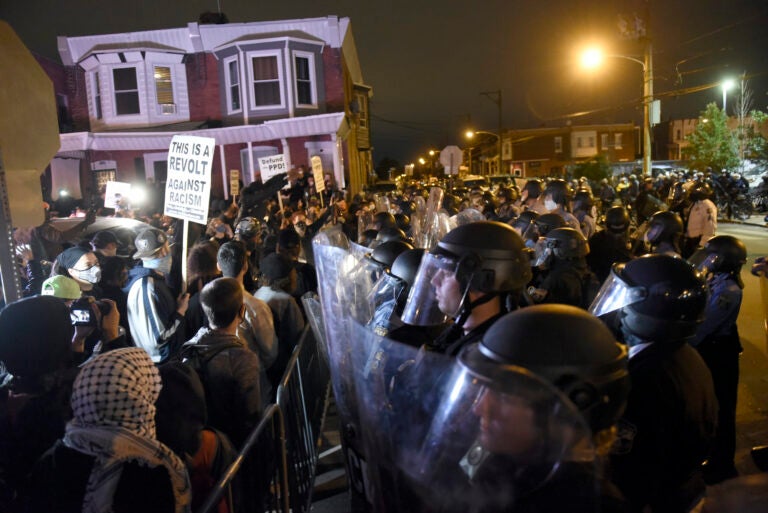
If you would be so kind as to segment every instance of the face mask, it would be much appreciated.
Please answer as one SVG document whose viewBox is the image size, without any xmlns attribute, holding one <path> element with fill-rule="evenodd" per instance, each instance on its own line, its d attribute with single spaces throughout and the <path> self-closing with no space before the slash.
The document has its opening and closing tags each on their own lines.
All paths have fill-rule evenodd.
<svg viewBox="0 0 768 513">
<path fill-rule="evenodd" d="M 78 278 L 83 281 L 93 284 L 99 283 L 101 276 L 101 268 L 97 265 L 95 265 L 85 270 L 75 270 Z"/>
<path fill-rule="evenodd" d="M 145 259 L 143 262 L 143 266 L 146 268 L 153 269 L 160 273 L 165 274 L 169 273 L 171 269 L 172 263 L 172 256 L 173 255 L 169 254 L 164 257 L 152 259 Z"/>
<path fill-rule="evenodd" d="M 294 226 L 295 229 L 297 233 L 301 236 L 303 236 L 306 230 L 306 226 L 307 226 L 305 222 L 297 222 Z"/>
<path fill-rule="evenodd" d="M 554 201 L 547 199 L 544 203 L 545 208 L 549 211 L 555 210 L 558 206 Z"/>
</svg>

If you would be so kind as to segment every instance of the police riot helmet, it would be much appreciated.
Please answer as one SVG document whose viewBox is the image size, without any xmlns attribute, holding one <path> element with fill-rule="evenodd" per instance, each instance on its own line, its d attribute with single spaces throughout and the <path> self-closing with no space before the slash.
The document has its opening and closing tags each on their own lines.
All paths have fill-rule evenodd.
<svg viewBox="0 0 768 513">
<path fill-rule="evenodd" d="M 424 248 L 408 249 L 397 255 L 390 268 L 390 274 L 401 280 L 409 285 L 409 287 L 413 285 L 415 281 L 419 266 L 425 252 Z"/>
<path fill-rule="evenodd" d="M 532 277 L 528 254 L 521 237 L 509 225 L 492 221 L 479 221 L 458 226 L 445 235 L 432 250 L 423 257 L 402 318 L 405 323 L 416 325 L 435 325 L 444 323 L 448 315 L 455 318 L 458 325 L 464 324 L 461 320 L 470 314 L 474 304 L 469 299 L 469 290 L 483 294 L 483 300 L 509 292 L 521 291 Z M 450 308 L 455 311 L 444 311 L 437 307 L 440 300 L 436 294 L 434 280 L 445 280 L 449 276 L 458 281 L 459 297 Z"/>
<path fill-rule="evenodd" d="M 380 231 L 384 228 L 393 228 L 397 227 L 396 219 L 395 219 L 394 215 L 388 212 L 377 212 L 373 217 L 373 228 Z"/>
<path fill-rule="evenodd" d="M 404 213 L 399 213 L 394 215 L 396 222 L 397 227 L 405 233 L 407 234 L 410 229 L 411 225 L 410 219 L 408 215 Z"/>
<path fill-rule="evenodd" d="M 577 210 L 589 212 L 594 204 L 592 193 L 586 189 L 579 189 L 574 195 L 572 204 L 572 208 L 575 212 Z"/>
<path fill-rule="evenodd" d="M 698 325 L 702 320 L 708 297 L 708 288 L 703 276 L 689 262 L 677 257 L 661 254 L 651 254 L 623 263 L 614 264 L 611 273 L 602 286 L 589 309 L 597 317 L 619 310 L 623 329 L 644 340 L 674 341 L 693 336 Z"/>
<path fill-rule="evenodd" d="M 707 273 L 727 273 L 738 277 L 742 267 L 746 263 L 747 257 L 747 249 L 743 242 L 737 238 L 729 235 L 719 235 L 708 239 L 702 248 L 696 252 L 696 254 L 690 258 L 700 271 Z"/>
<path fill-rule="evenodd" d="M 707 183 L 703 182 L 697 182 L 689 189 L 689 196 L 691 200 L 695 202 L 700 200 L 709 199 L 712 195 L 712 189 Z"/>
<path fill-rule="evenodd" d="M 623 412 L 630 386 L 627 364 L 627 351 L 600 320 L 582 309 L 566 305 L 553 304 L 531 306 L 506 314 L 490 327 L 480 342 L 467 347 L 459 354 L 458 361 L 477 379 L 487 382 L 489 387 L 504 390 L 506 377 L 511 369 L 523 367 L 558 388 L 583 415 L 594 434 L 608 428 L 616 423 Z"/>
<path fill-rule="evenodd" d="M 546 236 L 546 247 L 551 250 L 555 257 L 561 260 L 568 260 L 585 257 L 589 252 L 589 246 L 587 241 L 581 232 L 569 227 L 553 229 Z"/>
<path fill-rule="evenodd" d="M 607 210 L 605 217 L 605 227 L 608 232 L 619 234 L 624 234 L 629 227 L 630 221 L 629 216 L 625 208 L 621 206 L 614 206 Z"/>
<path fill-rule="evenodd" d="M 539 236 L 545 236 L 550 231 L 554 229 L 566 227 L 567 224 L 562 216 L 556 213 L 547 213 L 538 216 L 534 221 L 538 230 Z"/>
<path fill-rule="evenodd" d="M 677 213 L 670 211 L 659 211 L 652 215 L 648 222 L 648 228 L 646 234 L 647 239 L 652 245 L 656 245 L 662 242 L 668 242 L 677 244 L 679 238 L 683 232 L 683 221 Z"/>
<path fill-rule="evenodd" d="M 406 251 L 413 249 L 412 245 L 401 240 L 388 240 L 390 241 L 383 242 L 375 247 L 369 257 L 374 262 L 385 268 L 390 268 L 398 255 Z"/>
<path fill-rule="evenodd" d="M 253 238 L 261 234 L 262 229 L 260 221 L 253 217 L 244 217 L 236 225 L 235 233 L 241 240 Z"/>
<path fill-rule="evenodd" d="M 508 225 L 493 221 L 481 221 L 460 226 L 452 230 L 441 239 L 432 254 L 455 259 L 458 265 L 457 276 L 460 280 L 467 278 L 470 288 L 483 292 L 503 292 L 522 289 L 531 278 L 530 268 L 522 239 Z"/>
<path fill-rule="evenodd" d="M 511 222 L 511 226 L 518 231 L 523 238 L 531 238 L 535 240 L 538 236 L 538 232 L 535 221 L 539 216 L 539 214 L 532 210 L 527 210 L 520 213 L 520 214 L 515 220 Z"/>
<path fill-rule="evenodd" d="M 385 242 L 394 241 L 400 241 L 407 242 L 408 238 L 405 232 L 401 229 L 395 226 L 387 226 L 381 228 L 376 235 L 375 240 L 380 244 Z"/>
</svg>

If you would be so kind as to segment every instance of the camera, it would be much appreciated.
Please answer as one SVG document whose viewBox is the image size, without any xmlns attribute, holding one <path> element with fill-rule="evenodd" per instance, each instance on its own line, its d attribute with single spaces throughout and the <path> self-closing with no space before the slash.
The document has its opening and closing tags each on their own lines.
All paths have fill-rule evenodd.
<svg viewBox="0 0 768 513">
<path fill-rule="evenodd" d="M 91 296 L 84 296 L 73 302 L 70 308 L 70 314 L 72 325 L 77 326 L 90 326 L 95 327 L 99 326 L 101 317 L 108 314 L 111 310 L 111 305 L 104 301 L 97 300 Z M 100 312 L 101 316 L 96 315 L 96 308 Z"/>
</svg>

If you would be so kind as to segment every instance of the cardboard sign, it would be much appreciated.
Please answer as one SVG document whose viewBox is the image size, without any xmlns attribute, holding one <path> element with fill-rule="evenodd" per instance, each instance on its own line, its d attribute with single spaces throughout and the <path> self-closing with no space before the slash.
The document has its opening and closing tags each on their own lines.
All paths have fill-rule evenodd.
<svg viewBox="0 0 768 513">
<path fill-rule="evenodd" d="M 230 170 L 229 188 L 229 192 L 230 196 L 235 196 L 239 195 L 239 183 L 240 173 L 238 169 Z"/>
<path fill-rule="evenodd" d="M 287 166 L 285 161 L 285 157 L 283 154 L 279 154 L 265 157 L 258 158 L 262 183 L 264 183 L 271 178 L 277 175 L 287 172 Z"/>
<path fill-rule="evenodd" d="M 324 175 L 321 158 L 318 156 L 311 157 L 311 161 L 313 176 L 315 184 L 315 188 L 318 193 L 324 191 L 325 187 L 324 179 Z"/>
<path fill-rule="evenodd" d="M 106 184 L 104 206 L 108 208 L 118 209 L 127 208 L 130 202 L 131 187 L 130 183 L 112 181 L 108 181 Z"/>
<path fill-rule="evenodd" d="M 207 220 L 211 186 L 212 170 L 212 163 L 215 147 L 215 139 L 202 137 L 182 135 L 175 135 L 172 140 L 168 155 L 168 168 L 165 195 L 165 207 L 164 214 L 171 217 L 206 224 Z"/>
</svg>

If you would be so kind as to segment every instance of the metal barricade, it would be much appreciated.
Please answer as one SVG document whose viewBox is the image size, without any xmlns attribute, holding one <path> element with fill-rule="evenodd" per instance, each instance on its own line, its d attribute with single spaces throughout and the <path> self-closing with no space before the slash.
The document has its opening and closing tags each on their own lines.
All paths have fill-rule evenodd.
<svg viewBox="0 0 768 513">
<path fill-rule="evenodd" d="M 329 374 L 328 369 L 318 352 L 318 347 L 312 332 L 307 325 L 304 331 L 300 342 L 293 354 L 277 392 L 277 403 L 284 416 L 286 435 L 286 454 L 288 478 L 288 487 L 291 511 L 296 512 L 307 512 L 310 508 L 315 475 L 318 461 L 319 435 L 329 387 Z"/>
<path fill-rule="evenodd" d="M 260 511 L 287 513 L 309 512 L 318 459 L 319 440 L 330 389 L 330 372 L 309 324 L 303 332 L 287 366 L 277 392 L 277 403 L 269 405 L 265 410 L 264 416 L 245 442 L 236 459 L 228 468 L 215 487 L 198 513 L 209 513 L 215 511 L 216 506 L 238 477 L 248 478 L 248 483 L 241 487 L 244 493 L 251 493 L 251 497 L 244 497 L 245 512 Z"/>
<path fill-rule="evenodd" d="M 271 404 L 266 408 L 262 419 L 247 439 L 234 462 L 230 465 L 217 483 L 200 510 L 195 513 L 209 513 L 215 511 L 222 497 L 230 492 L 233 482 L 248 459 L 255 459 L 252 452 L 255 447 L 273 446 L 278 457 L 277 464 L 265 469 L 265 478 L 266 482 L 262 488 L 267 493 L 263 500 L 266 510 L 284 513 L 289 513 L 289 503 L 286 452 L 286 440 L 284 416 L 277 404 Z"/>
</svg>

